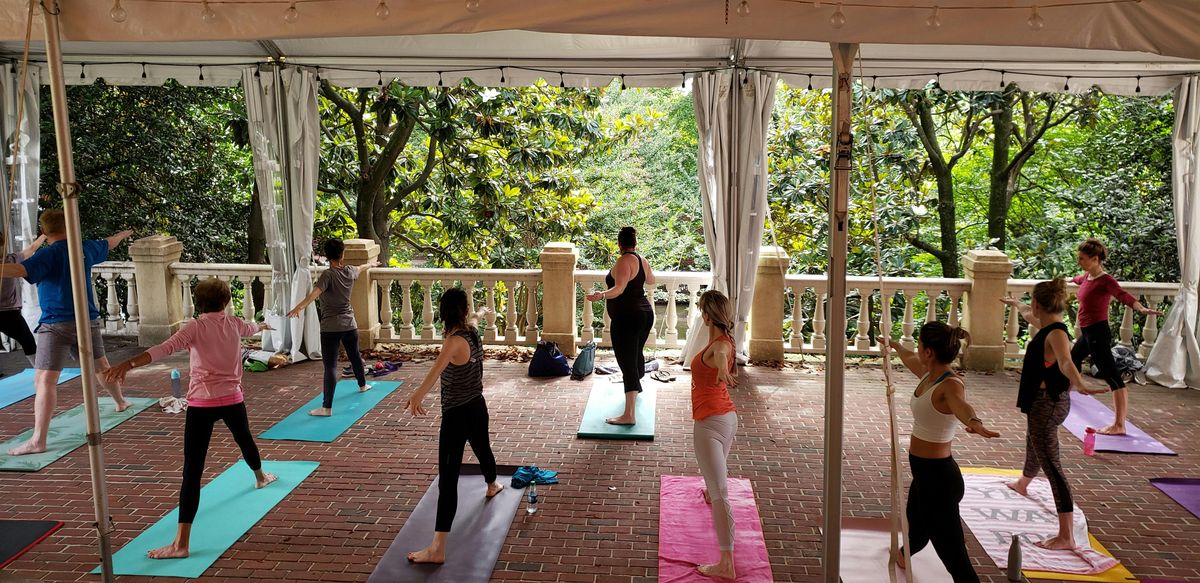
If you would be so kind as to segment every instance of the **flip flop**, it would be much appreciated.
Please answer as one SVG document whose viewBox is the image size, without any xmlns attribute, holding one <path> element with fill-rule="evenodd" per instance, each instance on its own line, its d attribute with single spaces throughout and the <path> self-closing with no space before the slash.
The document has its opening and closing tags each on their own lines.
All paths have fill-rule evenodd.
<svg viewBox="0 0 1200 583">
<path fill-rule="evenodd" d="M 650 374 L 650 377 L 655 380 L 666 383 L 676 380 L 676 377 L 671 375 L 666 371 L 661 369 L 655 371 Z"/>
</svg>

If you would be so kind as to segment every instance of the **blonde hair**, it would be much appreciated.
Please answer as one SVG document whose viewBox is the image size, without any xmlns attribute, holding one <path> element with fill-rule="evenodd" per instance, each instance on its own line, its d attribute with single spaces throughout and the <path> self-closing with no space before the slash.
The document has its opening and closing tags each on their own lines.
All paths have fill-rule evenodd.
<svg viewBox="0 0 1200 583">
<path fill-rule="evenodd" d="M 726 335 L 732 335 L 733 323 L 733 312 L 730 300 L 721 292 L 711 288 L 700 296 L 697 304 L 702 313 L 718 328 Z"/>
<path fill-rule="evenodd" d="M 1031 294 L 1032 300 L 1036 303 L 1045 311 L 1052 314 L 1059 314 L 1066 310 L 1066 286 L 1063 278 L 1059 277 L 1054 279 L 1036 284 Z"/>
<path fill-rule="evenodd" d="M 60 209 L 50 209 L 43 212 L 39 220 L 40 225 L 43 232 L 48 235 L 64 235 L 66 232 L 66 224 L 64 211 Z"/>
</svg>

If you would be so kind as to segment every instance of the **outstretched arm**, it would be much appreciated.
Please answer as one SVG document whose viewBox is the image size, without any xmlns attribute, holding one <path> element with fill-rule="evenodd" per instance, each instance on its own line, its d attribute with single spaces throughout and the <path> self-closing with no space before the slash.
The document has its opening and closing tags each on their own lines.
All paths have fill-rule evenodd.
<svg viewBox="0 0 1200 583">
<path fill-rule="evenodd" d="M 1101 389 L 1091 389 L 1084 380 L 1081 374 L 1072 361 L 1070 354 L 1071 348 L 1069 339 L 1065 331 L 1059 330 L 1054 330 L 1049 335 L 1047 339 L 1054 353 L 1059 368 L 1079 392 L 1090 395 L 1104 393 L 1109 391 L 1108 386 Z"/>
<path fill-rule="evenodd" d="M 109 252 L 122 242 L 133 234 L 133 230 L 124 230 L 105 239 L 107 240 Z"/>
<path fill-rule="evenodd" d="M 637 258 L 630 255 L 626 255 L 621 257 L 612 271 L 614 282 L 613 287 L 601 292 L 594 292 L 590 293 L 585 296 L 588 301 L 593 301 L 613 299 L 621 295 L 632 278 L 629 268 L 630 266 L 630 261 L 637 261 Z"/>
<path fill-rule="evenodd" d="M 307 306 L 318 298 L 323 290 L 319 288 L 315 288 L 294 307 L 287 313 L 287 317 L 299 317 Z"/>
<path fill-rule="evenodd" d="M 451 336 L 446 338 L 434 363 L 421 384 L 410 396 L 406 405 L 405 410 L 416 416 L 424 415 L 426 411 L 422 405 L 422 401 L 427 393 L 431 390 L 446 367 L 450 364 L 452 356 L 457 352 L 469 350 L 467 343 L 464 339 L 458 336 Z"/>
<path fill-rule="evenodd" d="M 19 263 L 4 263 L 0 265 L 0 279 L 7 278 L 23 278 L 27 276 L 27 272 L 24 266 Z"/>
<path fill-rule="evenodd" d="M 106 382 L 112 384 L 124 382 L 128 372 L 133 368 L 149 365 L 152 361 L 151 355 L 147 351 L 136 356 L 109 368 L 103 374 Z"/>
<path fill-rule="evenodd" d="M 1003 303 L 1018 311 L 1021 317 L 1034 326 L 1040 328 L 1042 327 L 1040 320 L 1033 315 L 1031 306 L 1009 296 L 999 300 Z"/>
<path fill-rule="evenodd" d="M 966 426 L 968 432 L 977 434 L 987 438 L 998 437 L 999 433 L 988 429 L 977 415 L 974 409 L 965 399 L 965 388 L 960 379 L 950 378 L 944 384 L 943 394 L 948 407 L 958 420 Z"/>
<path fill-rule="evenodd" d="M 46 239 L 45 235 L 39 235 L 31 244 L 23 249 L 17 254 L 20 261 L 26 260 L 30 257 L 39 249 Z"/>
<path fill-rule="evenodd" d="M 894 350 L 905 366 L 915 375 L 919 377 L 924 375 L 927 371 L 925 366 L 921 363 L 919 358 L 915 351 L 910 350 L 899 344 L 893 342 L 890 338 L 884 337 L 880 337 L 880 343 L 888 350 Z"/>
</svg>

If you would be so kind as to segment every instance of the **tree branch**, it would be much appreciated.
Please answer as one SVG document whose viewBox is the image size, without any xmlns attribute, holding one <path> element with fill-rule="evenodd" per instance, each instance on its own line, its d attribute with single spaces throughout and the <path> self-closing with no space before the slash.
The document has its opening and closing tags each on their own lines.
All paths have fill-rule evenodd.
<svg viewBox="0 0 1200 583">
<path fill-rule="evenodd" d="M 356 106 L 342 95 L 326 80 L 322 80 L 320 87 L 321 94 L 349 117 L 354 131 L 360 169 L 359 176 L 365 176 L 370 165 L 365 133 L 365 125 L 363 119 L 363 110 Z"/>
<path fill-rule="evenodd" d="M 920 239 L 918 236 L 909 234 L 905 236 L 906 240 L 913 246 L 934 256 L 940 260 L 944 260 L 949 256 L 946 252 Z"/>
</svg>

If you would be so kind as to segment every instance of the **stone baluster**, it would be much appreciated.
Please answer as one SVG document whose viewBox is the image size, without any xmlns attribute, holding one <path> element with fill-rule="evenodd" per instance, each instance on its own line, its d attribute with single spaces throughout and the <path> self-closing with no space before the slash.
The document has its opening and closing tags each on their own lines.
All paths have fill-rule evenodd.
<svg viewBox="0 0 1200 583">
<path fill-rule="evenodd" d="M 194 308 L 192 299 L 191 282 L 191 275 L 178 274 L 182 299 L 182 308 L 184 321 L 192 321 L 194 314 Z"/>
<path fill-rule="evenodd" d="M 913 334 L 915 330 L 914 313 L 914 308 L 916 296 L 916 291 L 906 289 L 904 292 L 905 304 L 904 314 L 902 326 L 902 332 L 901 345 L 906 348 L 913 349 L 915 345 L 915 341 Z"/>
<path fill-rule="evenodd" d="M 803 301 L 806 288 L 800 285 L 789 285 L 793 299 L 792 306 L 792 328 L 789 340 L 789 347 L 795 350 L 801 350 L 804 346 L 804 341 L 803 330 L 805 323 L 805 319 L 803 307 Z"/>
<path fill-rule="evenodd" d="M 522 284 L 526 294 L 526 323 L 524 341 L 526 344 L 535 345 L 538 339 L 538 313 L 537 309 L 538 303 L 538 284 L 536 280 L 527 280 Z"/>
<path fill-rule="evenodd" d="M 118 295 L 117 277 L 115 272 L 103 272 L 99 275 L 104 279 L 106 286 L 106 307 L 107 315 L 105 319 L 106 330 L 111 333 L 118 333 L 122 327 L 121 308 Z"/>
<path fill-rule="evenodd" d="M 665 341 L 668 348 L 675 348 L 680 346 L 678 331 L 678 316 L 676 302 L 678 287 L 678 282 L 674 280 L 667 280 L 665 284 L 666 292 L 666 297 L 665 316 L 666 320 Z"/>
<path fill-rule="evenodd" d="M 249 322 L 254 322 L 256 318 L 256 307 L 253 298 L 253 283 L 259 279 L 255 276 L 247 276 L 243 281 L 244 292 L 243 309 L 243 319 Z"/>
<path fill-rule="evenodd" d="M 582 308 L 582 323 L 580 333 L 581 340 L 583 344 L 595 341 L 595 337 L 593 325 L 594 314 L 593 311 L 593 302 L 586 299 L 586 295 L 589 291 L 588 287 L 581 282 L 581 287 L 583 291 Z"/>
<path fill-rule="evenodd" d="M 947 294 L 949 297 L 950 302 L 947 323 L 950 326 L 954 327 L 959 325 L 960 302 L 962 294 L 961 292 L 953 291 L 948 291 Z"/>
<path fill-rule="evenodd" d="M 414 323 L 414 313 L 412 303 L 412 296 L 411 291 L 413 283 L 412 279 L 404 279 L 400 281 L 401 287 L 401 325 L 399 337 L 403 340 L 412 340 L 416 339 L 416 333 Z"/>
<path fill-rule="evenodd" d="M 940 297 L 940 290 L 924 289 L 927 298 L 927 302 L 925 318 L 926 323 L 937 321 L 937 304 Z"/>
<path fill-rule="evenodd" d="M 1158 322 L 1158 317 L 1154 315 L 1147 315 L 1145 321 L 1142 331 L 1143 340 L 1136 353 L 1144 360 L 1148 357 L 1156 342 L 1159 333 Z M 1147 302 L 1145 305 L 1151 309 L 1159 309 L 1163 300 L 1163 296 L 1159 295 L 1146 295 Z"/>
<path fill-rule="evenodd" d="M 515 297 L 515 282 L 511 281 L 503 282 L 505 289 L 505 320 L 504 343 L 511 345 L 516 343 L 517 337 L 517 317 Z"/>
<path fill-rule="evenodd" d="M 1021 351 L 1018 340 L 1020 326 L 1019 321 L 1019 311 L 1015 308 L 1009 307 L 1006 324 L 1005 352 L 1007 356 L 1014 356 L 1019 355 Z"/>
<path fill-rule="evenodd" d="M 381 297 L 380 312 L 380 339 L 386 341 L 393 339 L 395 334 L 393 322 L 393 314 L 391 294 L 394 280 L 389 279 L 377 280 L 377 292 Z"/>
<path fill-rule="evenodd" d="M 127 282 L 127 307 L 126 312 L 127 316 L 126 325 L 126 330 L 132 333 L 136 334 L 140 333 L 140 314 L 139 299 L 136 276 L 135 272 L 123 275 Z"/>
<path fill-rule="evenodd" d="M 815 300 L 814 307 L 812 346 L 814 350 L 823 352 L 826 348 L 826 320 L 825 305 L 827 297 L 827 292 L 814 289 Z"/>
<path fill-rule="evenodd" d="M 497 339 L 496 313 L 495 288 L 498 282 L 492 281 L 485 281 L 484 286 L 486 290 L 486 303 L 488 311 L 485 317 L 485 339 L 494 343 Z"/>
<path fill-rule="evenodd" d="M 1128 348 L 1132 348 L 1133 324 L 1133 318 L 1134 312 L 1132 308 L 1128 306 L 1121 305 L 1122 317 L 1119 333 L 1118 345 Z"/>
<path fill-rule="evenodd" d="M 864 351 L 870 348 L 869 328 L 870 326 L 870 312 L 871 297 L 873 290 L 869 289 L 865 294 L 863 288 L 856 288 L 855 291 L 860 299 L 859 313 L 855 347 L 858 350 Z"/>
<path fill-rule="evenodd" d="M 886 338 L 891 339 L 892 322 L 891 321 L 891 305 L 895 292 L 891 290 L 884 289 L 880 291 L 881 307 L 880 305 L 881 312 L 879 322 L 879 336 Z M 877 338 L 877 344 L 876 349 L 879 350 Z"/>
<path fill-rule="evenodd" d="M 433 324 L 433 309 L 432 290 L 435 280 L 428 279 L 418 281 L 422 288 L 422 297 L 423 301 L 422 310 L 422 314 L 423 326 L 421 334 L 421 338 L 425 340 L 433 340 L 435 337 L 435 328 Z M 494 341 L 494 334 L 492 338 Z"/>
</svg>

